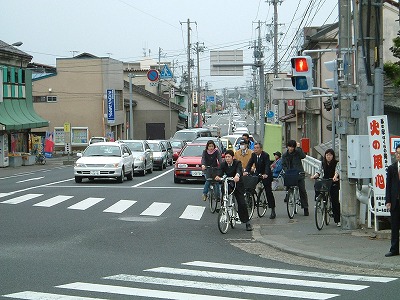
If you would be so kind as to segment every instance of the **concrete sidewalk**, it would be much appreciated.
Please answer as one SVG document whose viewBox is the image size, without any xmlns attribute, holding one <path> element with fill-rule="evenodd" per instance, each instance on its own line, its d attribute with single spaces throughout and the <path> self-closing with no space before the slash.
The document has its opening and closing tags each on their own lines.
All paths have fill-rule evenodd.
<svg viewBox="0 0 400 300">
<path fill-rule="evenodd" d="M 280 190 L 275 192 L 277 218 L 273 220 L 269 219 L 270 209 L 263 218 L 258 218 L 257 213 L 253 217 L 253 224 L 254 226 L 253 237 L 258 241 L 285 252 L 305 257 L 323 261 L 368 268 L 396 270 L 400 272 L 400 256 L 390 257 L 388 258 L 383 255 L 389 251 L 390 245 L 390 230 L 382 230 L 378 232 L 374 232 L 374 228 L 366 228 L 366 226 L 356 230 L 346 230 L 336 226 L 332 219 L 329 225 L 325 225 L 321 231 L 316 228 L 314 214 L 314 192 L 312 180 L 306 179 L 306 183 L 308 195 L 310 216 L 304 216 L 302 209 L 291 221 L 288 217 L 286 207 L 284 200 L 285 192 Z"/>
</svg>

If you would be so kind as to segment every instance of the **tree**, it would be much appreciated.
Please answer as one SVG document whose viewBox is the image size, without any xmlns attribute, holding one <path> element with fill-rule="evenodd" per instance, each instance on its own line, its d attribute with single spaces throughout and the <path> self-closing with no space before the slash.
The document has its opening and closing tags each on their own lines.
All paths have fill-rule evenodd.
<svg viewBox="0 0 400 300">
<path fill-rule="evenodd" d="M 384 63 L 384 71 L 386 76 L 391 82 L 395 87 L 400 87 L 400 61 L 396 61 L 398 62 L 388 62 Z M 394 57 L 400 59 L 400 30 L 397 34 L 397 37 L 393 39 L 393 46 L 388 49 L 393 53 Z"/>
</svg>

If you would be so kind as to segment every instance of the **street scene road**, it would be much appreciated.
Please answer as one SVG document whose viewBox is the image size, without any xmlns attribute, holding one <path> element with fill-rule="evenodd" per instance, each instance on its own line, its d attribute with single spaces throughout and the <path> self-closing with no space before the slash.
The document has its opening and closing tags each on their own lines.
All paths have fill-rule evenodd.
<svg viewBox="0 0 400 300">
<path fill-rule="evenodd" d="M 399 271 L 382 268 L 362 267 L 310 259 L 299 254 L 282 251 L 263 242 L 273 236 L 290 239 L 294 229 L 293 224 L 298 225 L 298 231 L 312 218 L 299 215 L 290 221 L 286 215 L 283 191 L 275 192 L 277 203 L 277 216 L 275 220 L 253 216 L 254 232 L 247 232 L 243 223 L 239 224 L 223 236 L 217 228 L 217 215 L 210 212 L 206 203 L 201 200 L 202 184 L 197 182 L 173 184 L 173 167 L 144 176 L 135 176 L 132 180 L 119 184 L 112 180 L 100 180 L 88 181 L 78 184 L 74 182 L 72 166 L 63 165 L 64 158 L 55 158 L 46 165 L 29 168 L 11 168 L 2 170 L 0 177 L 0 222 L 1 230 L 0 263 L 2 274 L 0 281 L 1 298 L 28 299 L 191 299 L 274 299 L 278 297 L 284 299 L 396 299 L 399 284 Z M 295 250 L 308 245 L 314 252 L 327 251 L 324 246 L 308 242 L 310 238 L 299 245 Z M 325 231 L 331 236 L 333 243 L 336 236 L 331 230 L 340 231 L 332 226 Z M 214 116 L 208 122 L 223 122 L 223 117 Z M 312 240 L 320 240 L 315 225 Z"/>
</svg>

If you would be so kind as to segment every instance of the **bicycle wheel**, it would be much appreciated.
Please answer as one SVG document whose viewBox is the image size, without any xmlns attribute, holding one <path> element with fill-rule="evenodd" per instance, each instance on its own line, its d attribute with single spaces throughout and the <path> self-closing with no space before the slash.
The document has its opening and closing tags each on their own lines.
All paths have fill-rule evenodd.
<svg viewBox="0 0 400 300">
<path fill-rule="evenodd" d="M 258 193 L 257 200 L 257 213 L 259 217 L 263 217 L 265 214 L 268 208 L 267 201 L 266 193 L 264 189 L 263 189 Z"/>
<path fill-rule="evenodd" d="M 293 188 L 290 188 L 288 192 L 287 207 L 288 218 L 293 219 L 295 212 L 295 208 L 296 204 L 294 195 L 294 191 Z"/>
<path fill-rule="evenodd" d="M 217 205 L 217 197 L 216 197 L 214 188 L 211 188 L 210 186 L 210 188 L 207 195 L 208 200 L 209 204 L 209 208 L 212 214 L 213 213 L 216 211 Z"/>
<path fill-rule="evenodd" d="M 226 233 L 227 233 L 229 225 L 229 215 L 226 206 L 222 206 L 219 211 L 218 216 L 218 227 L 221 233 L 225 234 Z"/>
<path fill-rule="evenodd" d="M 329 225 L 331 216 L 332 209 L 331 204 L 330 198 L 328 196 L 325 200 L 325 224 L 328 225 Z"/>
<path fill-rule="evenodd" d="M 301 207 L 301 202 L 299 193 L 299 189 L 297 187 L 294 191 L 294 197 L 296 205 L 295 204 L 295 209 L 294 213 L 296 214 L 300 211 Z"/>
<path fill-rule="evenodd" d="M 252 217 L 254 213 L 254 199 L 253 195 L 250 191 L 246 191 L 245 194 L 245 201 L 248 212 L 249 219 L 252 219 Z"/>
<path fill-rule="evenodd" d="M 320 230 L 323 228 L 326 214 L 324 199 L 323 195 L 318 195 L 315 206 L 315 221 L 317 229 Z"/>
</svg>

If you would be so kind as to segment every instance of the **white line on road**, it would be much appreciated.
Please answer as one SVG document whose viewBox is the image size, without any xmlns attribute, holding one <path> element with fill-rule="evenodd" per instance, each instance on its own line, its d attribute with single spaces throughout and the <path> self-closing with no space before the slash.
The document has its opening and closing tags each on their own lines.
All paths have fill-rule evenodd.
<svg viewBox="0 0 400 300">
<path fill-rule="evenodd" d="M 1 203 L 10 204 L 18 204 L 43 195 L 44 194 L 27 194 L 25 195 L 24 195 L 17 197 L 1 202 Z"/>
<path fill-rule="evenodd" d="M 45 177 L 43 175 L 42 177 L 38 177 L 24 180 L 18 181 L 16 183 L 28 182 L 29 181 L 39 180 Z"/>
<path fill-rule="evenodd" d="M 145 181 L 132 186 L 133 187 L 138 187 L 142 185 L 155 180 L 169 173 L 175 169 L 171 169 L 169 170 L 168 170 L 161 174 L 157 176 Z"/>
<path fill-rule="evenodd" d="M 67 208 L 70 209 L 81 210 L 85 210 L 90 207 L 105 199 L 106 198 L 101 198 L 89 197 Z"/>
<path fill-rule="evenodd" d="M 107 299 L 101 298 L 82 297 L 76 296 L 72 296 L 56 294 L 38 292 L 28 291 L 24 291 L 26 292 L 21 292 L 12 294 L 4 295 L 4 297 L 19 299 L 32 300 L 105 300 Z"/>
<path fill-rule="evenodd" d="M 207 282 L 162 278 L 158 278 L 143 276 L 121 274 L 119 275 L 105 277 L 104 279 L 118 280 L 122 281 L 143 283 L 164 285 L 171 286 L 176 286 L 188 288 L 205 289 L 210 290 L 225 291 L 243 293 L 276 296 L 293 297 L 307 299 L 320 299 L 318 300 L 328 299 L 339 296 L 338 294 L 334 294 L 293 290 L 272 288 L 268 288 L 252 286 L 225 284 Z"/>
<path fill-rule="evenodd" d="M 370 287 L 365 285 L 359 285 L 342 283 L 338 283 L 317 281 L 294 279 L 287 278 L 283 279 L 278 277 L 256 276 L 257 275 L 240 274 L 224 273 L 220 272 L 202 271 L 164 267 L 155 268 L 146 270 L 147 271 L 178 275 L 193 276 L 197 276 L 209 278 L 215 278 L 222 279 L 233 280 L 269 283 L 289 285 L 310 287 L 331 289 L 348 290 L 357 291 Z"/>
<path fill-rule="evenodd" d="M 150 289 L 132 288 L 133 287 L 116 286 L 101 284 L 95 284 L 79 282 L 72 283 L 58 286 L 56 287 L 61 288 L 78 290 L 98 292 L 118 294 L 121 295 L 138 296 L 145 297 L 166 299 L 185 300 L 189 299 L 194 300 L 227 299 L 232 299 L 238 300 L 238 298 L 230 298 L 219 296 L 204 295 L 184 293 L 178 292 L 166 291 Z"/>
<path fill-rule="evenodd" d="M 328 273 L 316 272 L 312 272 L 292 270 L 260 267 L 241 265 L 229 264 L 198 261 L 191 262 L 183 263 L 183 265 L 197 266 L 202 267 L 222 269 L 237 270 L 249 271 L 263 273 L 268 273 L 284 275 L 288 275 L 310 277 L 325 278 L 343 280 L 359 281 L 370 282 L 380 282 L 385 283 L 396 280 L 399 278 L 387 277 L 368 276 L 360 275 L 351 275 Z"/>
<path fill-rule="evenodd" d="M 50 207 L 58 204 L 69 199 L 73 198 L 73 196 L 69 196 L 60 195 L 56 196 L 46 200 L 33 205 L 33 206 L 46 207 Z"/>
<path fill-rule="evenodd" d="M 200 206 L 198 206 L 188 205 L 184 211 L 179 218 L 184 219 L 196 220 L 200 220 L 204 212 L 205 208 L 206 207 Z"/>
<path fill-rule="evenodd" d="M 140 214 L 140 215 L 151 216 L 160 216 L 171 204 L 172 203 L 167 203 L 153 202 L 147 209 Z"/>
<path fill-rule="evenodd" d="M 138 201 L 130 200 L 119 200 L 119 201 L 103 211 L 104 212 L 117 213 L 121 213 L 123 212 L 137 202 Z"/>
</svg>

